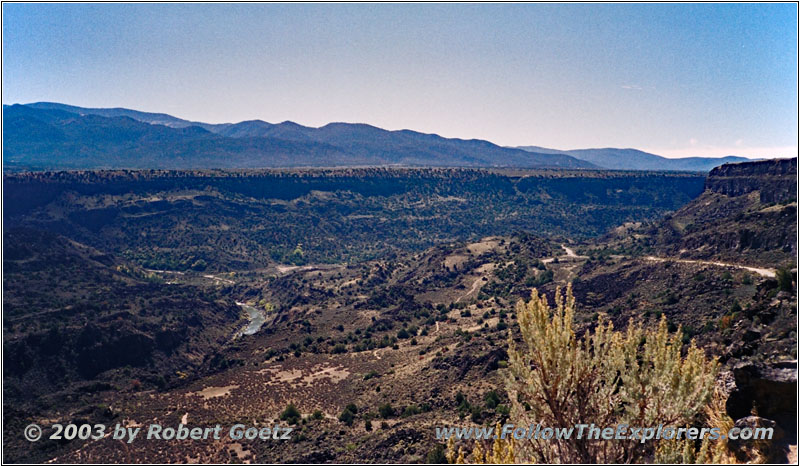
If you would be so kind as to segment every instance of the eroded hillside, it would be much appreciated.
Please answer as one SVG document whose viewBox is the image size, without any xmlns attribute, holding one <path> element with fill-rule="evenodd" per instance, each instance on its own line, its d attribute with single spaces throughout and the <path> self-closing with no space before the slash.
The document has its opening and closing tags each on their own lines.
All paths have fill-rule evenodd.
<svg viewBox="0 0 800 467">
<path fill-rule="evenodd" d="M 20 225 L 59 233 L 151 269 L 228 271 L 258 268 L 274 263 L 303 264 L 352 262 L 380 258 L 392 254 L 419 251 L 439 243 L 526 231 L 542 235 L 594 236 L 622 222 L 657 218 L 693 199 L 702 189 L 703 178 L 696 174 L 547 171 L 524 171 L 505 172 L 451 169 L 335 169 L 309 170 L 219 172 L 181 172 L 137 171 L 36 173 L 4 177 L 4 222 L 9 226 Z"/>
<path fill-rule="evenodd" d="M 667 218 L 653 233 L 655 237 L 654 251 L 663 254 L 688 258 L 748 261 L 754 265 L 762 265 L 774 267 L 787 265 L 795 261 L 797 251 L 797 159 L 784 159 L 738 164 L 727 164 L 710 171 L 702 195 Z"/>
<path fill-rule="evenodd" d="M 536 288 L 552 299 L 557 287 L 573 282 L 578 305 L 577 330 L 583 333 L 604 313 L 621 329 L 631 320 L 651 326 L 666 316 L 669 327 L 721 359 L 729 379 L 728 414 L 738 420 L 753 411 L 778 423 L 786 435 L 776 442 L 772 460 L 786 460 L 786 447 L 796 439 L 793 401 L 796 394 L 796 273 L 782 244 L 766 242 L 757 249 L 722 250 L 714 237 L 696 237 L 709 256 L 682 255 L 660 232 L 679 215 L 643 225 L 637 214 L 666 212 L 675 200 L 656 183 L 692 186 L 691 179 L 638 175 L 624 185 L 616 177 L 572 175 L 518 177 L 442 171 L 409 178 L 348 179 L 348 190 L 333 189 L 344 182 L 289 173 L 281 176 L 197 178 L 125 173 L 105 182 L 110 173 L 52 174 L 24 181 L 42 190 L 15 187 L 19 206 L 10 210 L 8 226 L 55 230 L 61 235 L 4 232 L 4 342 L 44 341 L 53 326 L 81 337 L 84 327 L 116 336 L 116 328 L 149 338 L 168 330 L 189 330 L 171 356 L 155 349 L 149 365 L 122 365 L 87 376 L 68 369 L 62 396 L 25 395 L 12 391 L 50 362 L 28 362 L 15 374 L 5 365 L 5 461 L 110 462 L 420 462 L 441 459 L 434 426 L 483 426 L 507 419 L 509 402 L 502 383 L 508 338 L 519 338 L 514 305 Z M 293 426 L 292 440 L 283 442 L 220 440 L 122 443 L 106 438 L 95 441 L 41 442 L 32 451 L 20 432 L 29 419 L 42 423 L 82 421 L 143 426 L 153 423 L 199 426 L 240 423 Z M 750 221 L 752 192 L 727 194 L 707 191 L 678 211 L 706 221 L 703 229 L 734 228 L 739 217 L 759 236 L 769 229 L 796 229 L 796 216 L 786 212 L 771 223 Z M 287 218 L 309 230 L 294 264 L 264 252 L 258 261 L 241 260 L 293 229 Z M 369 259 L 345 261 L 310 256 L 311 245 L 328 254 L 336 248 L 380 250 Z M 242 335 L 243 314 L 236 312 L 236 302 L 257 310 L 264 323 L 255 333 Z M 192 252 L 174 267 L 154 268 L 151 255 L 167 252 L 178 259 L 184 250 Z M 503 225 L 550 234 L 480 235 Z M 598 231 L 603 224 L 613 232 L 596 240 L 564 233 Z M 713 218 L 701 210 L 710 195 L 724 205 Z M 361 215 L 383 216 L 368 227 L 356 220 Z M 205 327 L 194 328 L 188 320 L 199 313 Z M 68 313 L 95 302 L 94 313 Z M 324 231 L 331 243 L 312 243 Z M 136 256 L 120 248 L 127 242 L 135 246 Z M 83 397 L 69 388 L 94 388 Z M 55 325 L 40 316 L 62 316 Z M 199 251 L 214 251 L 214 257 L 198 257 Z M 64 349 L 78 348 L 67 338 Z M 279 203 L 283 210 L 262 210 Z M 162 373 L 168 381 L 149 378 Z"/>
</svg>

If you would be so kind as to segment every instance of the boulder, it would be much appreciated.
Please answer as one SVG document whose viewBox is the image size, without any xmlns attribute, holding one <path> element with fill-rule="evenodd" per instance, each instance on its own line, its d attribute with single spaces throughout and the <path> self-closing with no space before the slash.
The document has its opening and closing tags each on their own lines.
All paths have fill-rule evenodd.
<svg viewBox="0 0 800 467">
<path fill-rule="evenodd" d="M 760 339 L 761 337 L 761 331 L 757 329 L 751 328 L 745 331 L 742 337 L 742 339 L 746 342 L 752 342 Z"/>
<path fill-rule="evenodd" d="M 727 413 L 735 420 L 742 419 L 752 415 L 754 410 L 759 416 L 774 420 L 785 430 L 795 429 L 796 425 L 797 401 L 797 361 L 793 360 L 767 365 L 742 362 L 734 366 L 732 371 L 736 387 L 731 391 L 726 406 Z"/>
<path fill-rule="evenodd" d="M 757 451 L 763 456 L 767 462 L 772 463 L 784 462 L 785 455 L 783 442 L 784 432 L 775 421 L 757 416 L 752 415 L 736 420 L 734 426 L 740 430 L 749 429 L 751 439 L 730 439 L 727 443 L 739 460 L 744 461 L 752 460 L 752 452 Z M 771 436 L 769 439 L 756 439 L 756 429 L 771 429 Z"/>
<path fill-rule="evenodd" d="M 748 428 L 754 431 L 757 428 L 773 429 L 771 440 L 776 442 L 784 438 L 784 431 L 779 427 L 775 421 L 765 418 L 753 415 L 750 416 L 744 417 L 735 421 L 734 426 L 739 429 Z M 735 440 L 740 442 L 745 440 Z M 733 444 L 734 440 L 731 441 Z"/>
</svg>

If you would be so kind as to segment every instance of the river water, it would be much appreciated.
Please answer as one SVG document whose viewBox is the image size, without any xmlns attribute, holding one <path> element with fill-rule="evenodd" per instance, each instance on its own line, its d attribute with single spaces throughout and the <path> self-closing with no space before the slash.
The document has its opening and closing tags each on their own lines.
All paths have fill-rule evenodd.
<svg viewBox="0 0 800 467">
<path fill-rule="evenodd" d="M 258 332 L 265 322 L 266 320 L 266 314 L 264 311 L 249 305 L 238 302 L 236 303 L 245 310 L 248 315 L 249 323 L 241 330 L 237 332 L 236 337 L 243 335 L 252 335 Z"/>
</svg>

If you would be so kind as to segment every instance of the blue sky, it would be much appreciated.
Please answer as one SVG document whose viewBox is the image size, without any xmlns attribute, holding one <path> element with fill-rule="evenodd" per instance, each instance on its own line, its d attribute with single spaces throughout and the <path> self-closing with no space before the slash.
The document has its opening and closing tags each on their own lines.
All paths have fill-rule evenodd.
<svg viewBox="0 0 800 467">
<path fill-rule="evenodd" d="M 453 137 L 486 139 L 502 145 L 535 145 L 565 149 L 592 147 L 635 147 L 671 157 L 738 155 L 754 157 L 796 156 L 798 135 L 797 54 L 797 13 L 795 4 L 506 4 L 502 5 L 450 4 L 315 4 L 205 4 L 3 4 L 3 103 L 50 101 L 93 107 L 126 107 L 208 122 L 232 122 L 256 118 L 272 122 L 288 120 L 316 127 L 332 121 L 363 122 L 389 129 L 407 128 Z"/>
</svg>

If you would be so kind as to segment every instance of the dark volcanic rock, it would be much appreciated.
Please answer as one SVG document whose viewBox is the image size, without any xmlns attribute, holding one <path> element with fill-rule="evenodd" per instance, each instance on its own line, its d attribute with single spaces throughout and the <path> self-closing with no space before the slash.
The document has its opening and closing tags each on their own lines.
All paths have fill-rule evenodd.
<svg viewBox="0 0 800 467">
<path fill-rule="evenodd" d="M 729 396 L 726 408 L 729 415 L 735 420 L 749 416 L 754 408 L 760 416 L 776 420 L 785 431 L 796 428 L 797 396 L 797 361 L 791 361 L 769 366 L 750 363 L 741 363 L 735 366 L 733 370 L 736 388 Z"/>
<path fill-rule="evenodd" d="M 734 164 L 725 164 L 712 170 L 707 178 L 705 189 L 730 196 L 740 196 L 755 191 L 760 191 L 760 199 L 762 203 L 778 202 L 797 197 L 797 158 L 791 159 L 780 159 Z"/>
<path fill-rule="evenodd" d="M 291 463 L 304 464 L 318 464 L 331 461 L 335 459 L 335 454 L 328 450 L 315 450 L 291 462 Z"/>
<path fill-rule="evenodd" d="M 433 361 L 432 367 L 439 370 L 456 369 L 458 379 L 463 378 L 471 369 L 478 368 L 483 369 L 482 373 L 485 374 L 497 369 L 500 361 L 508 358 L 506 350 L 502 348 L 498 348 L 486 353 L 479 355 L 474 355 L 466 351 L 442 358 L 438 358 Z"/>
<path fill-rule="evenodd" d="M 666 218 L 652 233 L 655 238 L 655 249 L 661 256 L 676 256 L 685 258 L 726 260 L 740 264 L 764 265 L 772 268 L 794 264 L 797 250 L 797 218 L 796 214 L 797 182 L 797 159 L 779 159 L 774 160 L 723 165 L 711 171 L 705 182 L 705 190 L 698 198 Z"/>
</svg>

